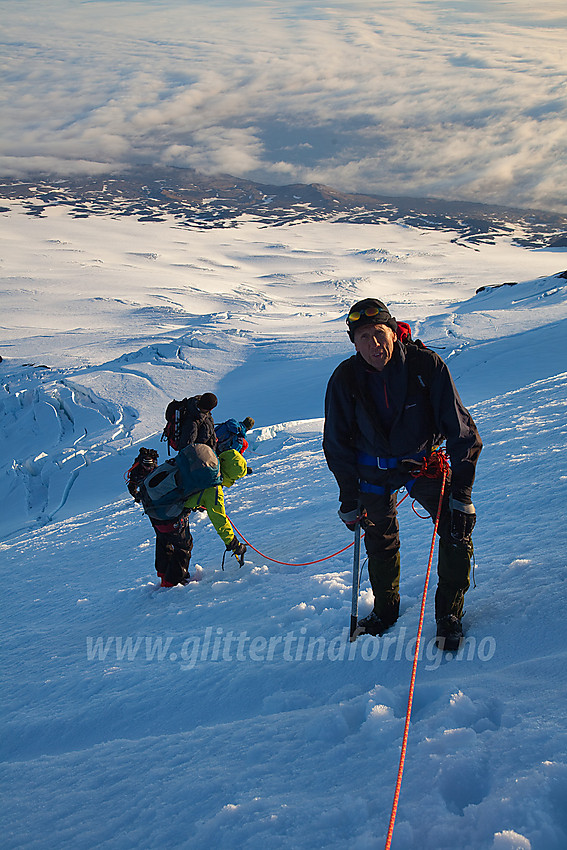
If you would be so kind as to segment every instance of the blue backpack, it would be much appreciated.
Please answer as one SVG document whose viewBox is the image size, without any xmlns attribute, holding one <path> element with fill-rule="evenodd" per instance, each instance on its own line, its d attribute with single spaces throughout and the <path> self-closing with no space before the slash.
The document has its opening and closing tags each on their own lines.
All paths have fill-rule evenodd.
<svg viewBox="0 0 567 850">
<path fill-rule="evenodd" d="M 215 426 L 215 432 L 218 440 L 217 447 L 217 454 L 221 454 L 224 451 L 231 449 L 241 451 L 243 446 L 243 441 L 246 430 L 243 424 L 232 418 Z"/>
<path fill-rule="evenodd" d="M 140 497 L 145 513 L 152 519 L 164 522 L 175 520 L 182 514 L 185 502 L 190 496 L 222 483 L 219 458 L 209 446 L 203 444 L 187 445 L 174 457 L 159 466 L 144 479 L 140 486 Z"/>
</svg>

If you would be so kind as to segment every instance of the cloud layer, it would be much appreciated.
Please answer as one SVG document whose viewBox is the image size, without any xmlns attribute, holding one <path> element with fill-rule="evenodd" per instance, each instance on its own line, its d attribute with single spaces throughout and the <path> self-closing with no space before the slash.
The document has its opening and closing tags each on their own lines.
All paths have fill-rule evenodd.
<svg viewBox="0 0 567 850">
<path fill-rule="evenodd" d="M 42 170 L 62 175 L 107 171 L 140 164 L 187 166 L 207 172 L 224 172 L 268 182 L 325 182 L 339 189 L 397 195 L 424 195 L 567 211 L 567 57 L 564 46 L 567 17 L 563 0 L 543 0 L 535 11 L 527 0 L 331 0 L 320 5 L 304 2 L 143 0 L 14 0 L 3 3 L 0 174 L 8 177 Z"/>
</svg>

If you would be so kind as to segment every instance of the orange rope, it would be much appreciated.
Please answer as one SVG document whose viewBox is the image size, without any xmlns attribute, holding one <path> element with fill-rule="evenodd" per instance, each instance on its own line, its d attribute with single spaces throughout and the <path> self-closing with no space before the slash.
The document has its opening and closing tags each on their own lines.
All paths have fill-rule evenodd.
<svg viewBox="0 0 567 850">
<path fill-rule="evenodd" d="M 397 778 L 389 826 L 384 850 L 390 849 L 399 800 L 407 745 L 412 707 L 420 643 L 425 611 L 425 607 L 436 536 L 440 518 L 448 467 L 448 462 L 444 453 L 438 452 L 442 474 L 442 481 L 437 514 L 435 522 L 427 570 L 424 584 L 419 623 L 414 654 L 407 709 Z M 431 472 L 423 472 L 428 477 L 438 477 Z"/>
</svg>

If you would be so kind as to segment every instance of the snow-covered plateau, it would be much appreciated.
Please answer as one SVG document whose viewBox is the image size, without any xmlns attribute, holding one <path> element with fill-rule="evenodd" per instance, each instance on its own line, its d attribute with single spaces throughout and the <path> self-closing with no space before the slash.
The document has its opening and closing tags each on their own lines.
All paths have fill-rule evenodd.
<svg viewBox="0 0 567 850">
<path fill-rule="evenodd" d="M 337 489 L 321 450 L 324 387 L 335 366 L 352 352 L 344 327 L 349 304 L 374 294 L 445 359 L 485 441 L 475 487 L 475 585 L 466 596 L 465 643 L 456 656 L 444 655 L 434 647 L 433 591 L 427 603 L 404 775 L 392 846 L 396 850 L 565 850 L 567 846 L 567 778 L 565 594 L 566 584 L 567 278 L 565 249 L 521 248 L 512 232 L 484 245 L 453 239 L 455 234 L 397 224 L 342 224 L 325 221 L 278 227 L 243 217 L 236 227 L 193 230 L 175 224 L 106 216 L 75 218 L 55 206 L 32 218 L 13 200 L 0 216 L 0 276 L 2 284 L 0 521 L 3 586 L 3 847 L 8 848 L 293 850 L 371 850 L 384 846 L 395 786 L 432 527 L 413 513 L 409 498 L 400 507 L 402 542 L 402 613 L 397 625 L 383 637 L 348 641 L 352 570 L 352 536 L 337 517 Z M 226 492 L 227 513 L 249 544 L 242 570 L 233 558 L 221 569 L 224 547 L 205 514 L 195 514 L 192 573 L 201 580 L 171 589 L 159 588 L 153 565 L 153 530 L 125 489 L 124 476 L 142 444 L 168 454 L 160 440 L 166 402 L 206 391 L 218 394 L 215 419 L 254 417 L 247 458 L 254 472 Z M 365 570 L 358 605 L 363 616 L 372 604 Z"/>
</svg>

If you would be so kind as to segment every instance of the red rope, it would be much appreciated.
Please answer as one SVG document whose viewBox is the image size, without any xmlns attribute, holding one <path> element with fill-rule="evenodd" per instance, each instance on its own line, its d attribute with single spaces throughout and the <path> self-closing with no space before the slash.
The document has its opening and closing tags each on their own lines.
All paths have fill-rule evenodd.
<svg viewBox="0 0 567 850">
<path fill-rule="evenodd" d="M 250 548 L 262 557 L 274 563 L 287 566 L 302 567 L 317 564 L 333 558 L 338 555 L 346 551 L 354 545 L 354 541 L 338 551 L 326 557 L 309 562 L 297 564 L 288 563 L 274 559 L 266 555 L 252 545 L 238 529 L 232 519 L 230 519 L 227 514 L 227 518 L 231 523 L 235 531 Z M 407 492 L 397 504 L 396 507 L 400 505 L 409 494 Z"/>
<path fill-rule="evenodd" d="M 419 469 L 412 473 L 412 477 L 441 478 L 444 470 L 446 472 L 448 468 L 448 460 L 446 452 L 442 449 L 434 449 L 428 457 L 424 458 Z"/>
<path fill-rule="evenodd" d="M 323 562 L 332 558 L 346 551 L 354 545 L 354 541 L 339 551 L 320 559 L 300 564 L 293 564 L 273 559 L 264 554 L 250 543 L 238 529 L 232 520 L 227 516 L 233 527 L 236 532 L 249 547 L 263 558 L 277 564 L 289 566 L 301 567 Z"/>
<path fill-rule="evenodd" d="M 133 464 L 124 474 L 124 480 L 129 483 L 130 478 L 130 474 L 138 464 L 138 463 L 137 459 Z"/>
<path fill-rule="evenodd" d="M 442 482 L 437 513 L 430 550 L 429 560 L 424 584 L 419 623 L 414 654 L 407 709 L 397 778 L 389 826 L 384 850 L 389 850 L 396 818 L 400 794 L 407 745 L 412 707 L 421 636 L 424 618 L 427 593 L 434 551 L 435 541 L 440 518 L 448 467 L 448 462 L 445 453 L 439 450 L 436 454 L 439 463 L 440 475 Z M 430 471 L 424 470 L 423 474 L 431 478 L 439 476 L 432 474 L 431 466 L 426 461 L 425 465 Z"/>
<path fill-rule="evenodd" d="M 425 520 L 429 518 L 429 514 L 423 515 L 419 513 L 415 506 L 415 499 L 412 503 L 412 509 L 413 511 L 419 519 Z"/>
<path fill-rule="evenodd" d="M 354 541 L 338 551 L 324 558 L 319 558 L 315 561 L 308 561 L 304 564 L 289 564 L 284 561 L 276 561 L 276 559 L 270 557 L 254 547 L 237 528 L 234 523 L 227 514 L 226 518 L 230 521 L 230 523 L 238 535 L 240 535 L 246 544 L 248 546 L 268 561 L 270 561 L 274 564 L 281 564 L 285 567 L 309 567 L 313 564 L 320 564 L 324 561 L 329 561 L 349 549 L 354 545 Z M 395 506 L 399 507 L 402 503 L 410 494 L 406 493 Z M 427 519 L 427 517 L 422 517 L 422 519 Z"/>
</svg>

